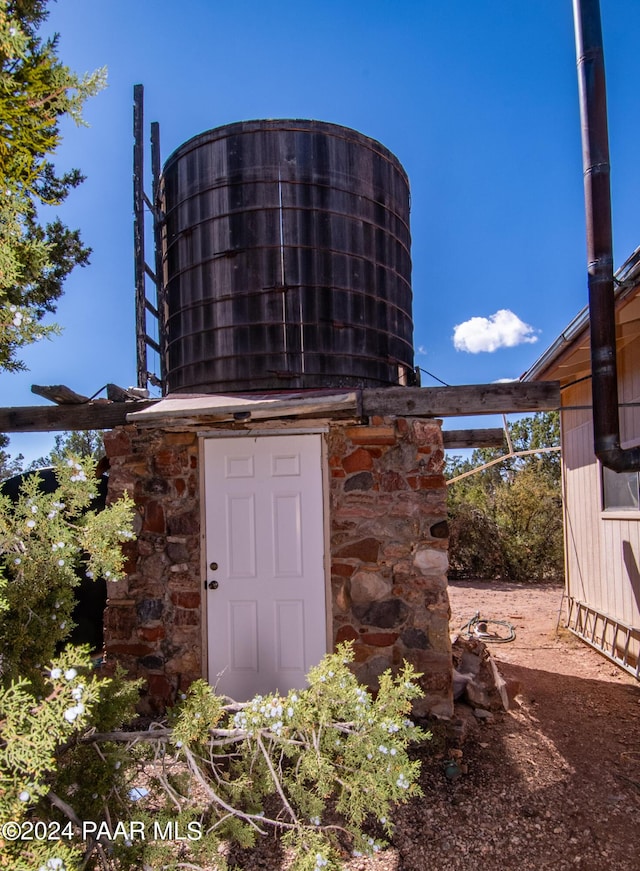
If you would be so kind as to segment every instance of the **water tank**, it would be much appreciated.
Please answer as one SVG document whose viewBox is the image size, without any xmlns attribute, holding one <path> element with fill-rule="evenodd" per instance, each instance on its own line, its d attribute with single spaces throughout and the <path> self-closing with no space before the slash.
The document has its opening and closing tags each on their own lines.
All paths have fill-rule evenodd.
<svg viewBox="0 0 640 871">
<path fill-rule="evenodd" d="M 353 130 L 333 124 L 306 120 L 260 120 L 230 124 L 202 133 L 178 148 L 164 164 L 159 192 L 165 217 L 162 252 L 166 292 L 164 319 L 166 392 L 215 393 L 334 387 L 388 386 L 412 382 L 413 369 L 411 276 L 408 178 L 397 158 L 381 144 Z"/>
</svg>

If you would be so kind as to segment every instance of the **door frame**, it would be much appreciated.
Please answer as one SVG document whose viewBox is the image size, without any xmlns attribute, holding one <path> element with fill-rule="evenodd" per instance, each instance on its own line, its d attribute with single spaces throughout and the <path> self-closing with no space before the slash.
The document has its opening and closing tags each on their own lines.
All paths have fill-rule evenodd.
<svg viewBox="0 0 640 871">
<path fill-rule="evenodd" d="M 284 437 L 298 435 L 321 435 L 321 487 L 324 553 L 323 565 L 325 609 L 325 645 L 327 653 L 333 651 L 333 612 L 332 608 L 329 497 L 329 482 L 328 446 L 326 436 L 329 431 L 329 425 L 317 426 L 307 428 L 303 427 L 261 428 L 239 431 L 225 429 L 201 431 L 197 432 L 198 442 L 199 486 L 200 502 L 200 569 L 199 588 L 201 595 L 201 658 L 203 678 L 209 682 L 208 619 L 207 597 L 204 586 L 207 578 L 206 537 L 205 441 L 213 439 L 236 438 Z"/>
</svg>

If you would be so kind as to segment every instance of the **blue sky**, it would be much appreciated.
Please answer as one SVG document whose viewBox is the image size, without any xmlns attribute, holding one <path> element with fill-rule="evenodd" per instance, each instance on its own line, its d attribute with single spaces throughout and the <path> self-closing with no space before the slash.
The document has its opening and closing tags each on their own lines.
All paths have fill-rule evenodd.
<svg viewBox="0 0 640 871">
<path fill-rule="evenodd" d="M 45 29 L 60 32 L 60 58 L 79 73 L 107 65 L 109 87 L 86 105 L 87 129 L 66 124 L 57 166 L 82 168 L 88 179 L 58 212 L 93 247 L 92 264 L 69 277 L 56 317 L 65 333 L 24 352 L 28 373 L 0 375 L 3 405 L 39 404 L 29 385 L 63 383 L 89 396 L 110 381 L 125 386 L 135 383 L 134 295 L 132 225 L 132 89 L 137 82 L 145 85 L 145 136 L 151 120 L 160 122 L 163 161 L 183 141 L 209 128 L 251 118 L 315 118 L 351 127 L 382 142 L 399 157 L 410 178 L 416 363 L 452 385 L 519 377 L 586 302 L 584 207 L 572 9 L 570 0 L 419 0 L 327 0 L 323 3 L 247 0 L 222 3 L 217 0 L 57 0 Z M 640 27 L 639 0 L 601 0 L 608 88 L 615 260 L 619 266 L 640 243 L 637 215 L 640 196 L 637 37 Z M 12 435 L 10 451 L 32 458 L 49 450 L 54 435 Z M 425 374 L 423 385 L 436 384 Z"/>
</svg>

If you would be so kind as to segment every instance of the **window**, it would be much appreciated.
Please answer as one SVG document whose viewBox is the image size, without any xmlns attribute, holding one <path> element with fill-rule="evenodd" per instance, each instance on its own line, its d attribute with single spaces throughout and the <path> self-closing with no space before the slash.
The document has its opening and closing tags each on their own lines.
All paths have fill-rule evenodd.
<svg viewBox="0 0 640 871">
<path fill-rule="evenodd" d="M 603 511 L 640 511 L 640 490 L 639 473 L 635 472 L 625 473 L 617 473 L 607 468 L 602 465 L 602 477 Z"/>
</svg>

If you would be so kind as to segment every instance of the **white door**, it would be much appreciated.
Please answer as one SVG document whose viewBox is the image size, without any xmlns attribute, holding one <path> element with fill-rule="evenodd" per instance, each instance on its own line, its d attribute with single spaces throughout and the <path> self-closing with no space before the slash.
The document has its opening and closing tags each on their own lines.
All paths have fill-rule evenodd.
<svg viewBox="0 0 640 871">
<path fill-rule="evenodd" d="M 321 437 L 315 434 L 303 435 L 213 438 L 204 441 L 207 584 L 208 679 L 219 691 L 241 702 L 256 694 L 304 687 L 307 670 L 320 661 L 326 650 L 325 584 L 321 454 Z"/>
</svg>

